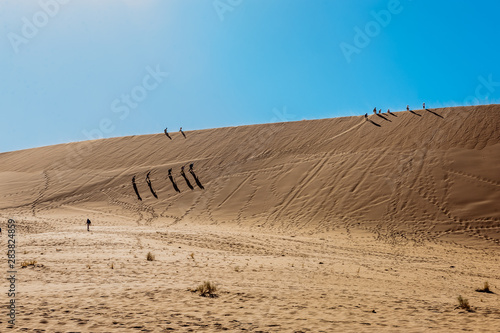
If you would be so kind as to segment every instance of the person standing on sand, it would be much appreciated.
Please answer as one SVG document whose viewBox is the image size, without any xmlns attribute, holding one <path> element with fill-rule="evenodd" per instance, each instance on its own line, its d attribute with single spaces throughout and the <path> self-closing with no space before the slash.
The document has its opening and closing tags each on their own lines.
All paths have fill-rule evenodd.
<svg viewBox="0 0 500 333">
<path fill-rule="evenodd" d="M 425 107 L 425 101 L 423 104 L 423 109 L 427 109 Z"/>
<path fill-rule="evenodd" d="M 378 113 L 381 114 L 381 110 L 380 108 Z"/>
<path fill-rule="evenodd" d="M 406 109 L 408 110 L 406 111 L 410 111 L 409 106 L 408 104 Z"/>
<path fill-rule="evenodd" d="M 182 129 L 182 128 L 181 126 L 179 132 L 181 132 L 181 133 L 184 137 L 185 139 L 186 137 L 186 136 Z"/>
<path fill-rule="evenodd" d="M 376 114 L 377 112 L 376 106 L 373 110 L 373 113 Z"/>
<path fill-rule="evenodd" d="M 368 116 L 368 115 L 366 112 L 364 116 L 365 120 L 367 120 Z"/>
<path fill-rule="evenodd" d="M 87 223 L 86 221 L 87 227 L 87 231 L 90 231 L 90 228 L 89 230 L 91 223 L 90 219 L 87 219 Z"/>
<path fill-rule="evenodd" d="M 165 128 L 164 132 L 167 137 L 171 140 L 172 140 L 172 139 L 168 133 L 167 128 Z"/>
</svg>

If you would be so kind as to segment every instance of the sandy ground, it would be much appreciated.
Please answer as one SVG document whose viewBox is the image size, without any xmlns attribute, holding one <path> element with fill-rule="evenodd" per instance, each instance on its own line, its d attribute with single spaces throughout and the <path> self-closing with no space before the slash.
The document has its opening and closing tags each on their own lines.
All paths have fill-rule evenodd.
<svg viewBox="0 0 500 333">
<path fill-rule="evenodd" d="M 109 139 L 52 146 L 0 154 L 0 224 L 2 228 L 0 264 L 7 278 L 7 220 L 12 217 L 16 222 L 16 326 L 8 328 L 8 280 L 1 279 L 0 332 L 211 332 L 226 330 L 236 332 L 331 332 L 368 331 L 401 332 L 454 331 L 500 332 L 500 106 L 488 106 L 419 110 L 390 114 L 353 117 L 186 132 L 187 139 L 174 132 L 170 141 L 162 134 Z M 217 297 L 203 297 L 191 291 L 207 280 L 217 286 Z M 458 308 L 458 295 L 468 299 L 472 312 Z M 493 293 L 477 292 L 487 281 Z M 131 181 L 133 176 L 142 200 L 138 200 Z M 86 232 L 85 219 L 92 219 L 91 232 Z M 188 164 L 194 163 L 195 176 L 187 172 Z M 179 193 L 167 175 L 170 168 Z M 152 262 L 145 259 L 149 251 L 156 257 Z M 186 179 L 179 173 L 182 165 L 186 166 Z M 22 269 L 21 262 L 37 261 Z M 152 189 L 145 181 L 149 172 Z"/>
<path fill-rule="evenodd" d="M 52 215 L 51 222 L 58 231 L 18 235 L 18 261 L 36 260 L 36 265 L 18 270 L 18 311 L 15 332 L 161 332 L 176 331 L 183 332 L 218 331 L 281 332 L 383 331 L 394 332 L 455 331 L 498 332 L 500 325 L 500 257 L 498 251 L 471 248 L 446 242 L 413 242 L 396 235 L 377 240 L 376 235 L 359 230 L 339 231 L 313 235 L 297 234 L 280 235 L 242 230 L 238 228 L 194 225 L 188 222 L 169 228 L 161 227 L 159 222 L 151 226 L 124 225 L 116 226 L 93 226 L 88 233 L 84 225 L 74 226 L 58 221 L 59 215 Z M 205 281 L 214 282 L 218 288 L 216 298 L 202 297 L 188 290 L 196 287 Z M 459 294 L 469 300 L 474 312 L 457 309 Z M 496 294 L 475 292 L 487 281 Z M 148 251 L 155 255 L 155 261 L 146 261 Z M 2 325 L 7 324 L 4 313 Z"/>
</svg>

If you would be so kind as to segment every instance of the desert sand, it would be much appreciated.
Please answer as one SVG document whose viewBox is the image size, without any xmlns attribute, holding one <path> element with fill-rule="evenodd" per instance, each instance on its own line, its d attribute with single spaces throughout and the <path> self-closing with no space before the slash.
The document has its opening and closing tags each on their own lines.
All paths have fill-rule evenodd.
<svg viewBox="0 0 500 333">
<path fill-rule="evenodd" d="M 191 131 L 171 133 L 171 141 L 163 133 L 70 143 L 0 154 L 0 218 L 3 275 L 7 276 L 7 219 L 16 220 L 16 326 L 8 327 L 8 282 L 3 278 L 0 285 L 4 309 L 0 315 L 0 332 L 251 332 L 403 332 L 454 331 L 500 332 L 500 104 L 396 112 L 389 114 L 349 117 Z M 216 297 L 202 297 L 192 290 L 207 280 L 217 286 Z M 457 296 L 467 298 L 472 308 L 470 312 L 458 307 Z M 493 293 L 476 292 L 487 281 Z M 169 168 L 180 192 L 176 191 L 168 176 Z M 188 170 L 192 162 L 198 182 Z M 145 181 L 148 173 L 155 196 Z M 132 187 L 133 176 L 142 202 Z M 32 261 L 33 265 L 21 269 L 21 263 Z M 92 221 L 89 233 L 86 228 L 87 217 Z M 179 171 L 185 166 L 187 182 Z M 149 251 L 155 260 L 145 260 Z"/>
</svg>

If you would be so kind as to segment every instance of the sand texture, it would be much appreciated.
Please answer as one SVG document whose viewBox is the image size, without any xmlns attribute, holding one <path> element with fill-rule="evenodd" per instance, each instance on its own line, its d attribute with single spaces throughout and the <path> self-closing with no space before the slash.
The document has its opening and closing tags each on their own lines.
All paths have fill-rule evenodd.
<svg viewBox="0 0 500 333">
<path fill-rule="evenodd" d="M 71 143 L 0 154 L 0 200 L 2 267 L 7 275 L 7 218 L 16 219 L 17 311 L 15 328 L 7 328 L 7 309 L 0 316 L 0 332 L 242 332 L 358 332 L 362 331 L 405 332 L 450 331 L 500 332 L 500 105 L 433 109 L 364 116 L 224 128 L 180 133 L 145 135 Z M 216 297 L 202 297 L 192 290 L 207 280 L 217 285 Z M 7 280 L 0 282 L 2 307 L 8 305 Z M 459 294 L 470 301 L 472 312 L 457 308 Z M 477 292 L 487 281 L 493 293 Z M 37 262 L 23 269 L 19 263 L 32 260 Z M 87 217 L 93 222 L 88 233 L 85 227 Z M 145 259 L 149 251 L 155 256 L 151 262 Z M 185 165 L 185 178 L 180 172 Z"/>
</svg>

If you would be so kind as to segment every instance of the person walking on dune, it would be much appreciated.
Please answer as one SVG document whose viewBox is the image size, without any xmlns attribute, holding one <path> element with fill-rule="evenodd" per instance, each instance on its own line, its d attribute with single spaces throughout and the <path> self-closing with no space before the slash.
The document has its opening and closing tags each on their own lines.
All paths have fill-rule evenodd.
<svg viewBox="0 0 500 333">
<path fill-rule="evenodd" d="M 90 227 L 91 223 L 90 219 L 87 219 L 86 226 L 87 224 L 87 231 L 90 231 Z"/>
<path fill-rule="evenodd" d="M 381 114 L 381 110 L 380 108 L 378 113 Z"/>
<path fill-rule="evenodd" d="M 389 114 L 391 113 L 389 108 L 387 111 L 388 115 Z"/>
<path fill-rule="evenodd" d="M 408 110 L 406 111 L 410 111 L 409 105 L 408 104 L 406 109 Z"/>
<path fill-rule="evenodd" d="M 185 139 L 186 137 L 186 136 L 182 129 L 182 128 L 181 126 L 179 131 L 184 137 Z"/>
<path fill-rule="evenodd" d="M 365 120 L 367 120 L 368 116 L 368 115 L 366 112 L 364 116 Z"/>
<path fill-rule="evenodd" d="M 377 112 L 376 106 L 373 110 L 373 113 L 376 114 Z"/>
<path fill-rule="evenodd" d="M 425 107 L 425 101 L 423 104 L 423 109 L 427 109 Z"/>
<path fill-rule="evenodd" d="M 164 132 L 167 137 L 171 140 L 172 140 L 172 139 L 168 133 L 167 130 L 167 128 L 165 128 Z"/>
</svg>

